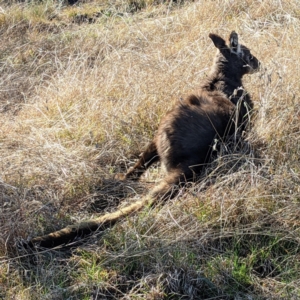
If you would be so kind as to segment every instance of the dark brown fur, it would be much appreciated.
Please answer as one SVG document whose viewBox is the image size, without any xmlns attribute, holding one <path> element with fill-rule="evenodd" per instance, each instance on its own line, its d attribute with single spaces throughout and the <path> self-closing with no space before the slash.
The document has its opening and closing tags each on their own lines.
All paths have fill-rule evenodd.
<svg viewBox="0 0 300 300">
<path fill-rule="evenodd" d="M 70 242 L 75 239 L 98 229 L 102 230 L 112 225 L 120 219 L 140 210 L 146 205 L 153 205 L 157 199 L 172 194 L 172 186 L 194 178 L 206 164 L 210 156 L 214 138 L 221 140 L 238 131 L 243 131 L 247 126 L 249 113 L 253 106 L 249 95 L 245 93 L 242 87 L 242 79 L 243 75 L 255 72 L 259 67 L 259 61 L 252 56 L 248 48 L 238 43 L 238 37 L 236 33 L 232 32 L 229 39 L 229 47 L 222 38 L 214 34 L 209 34 L 218 51 L 210 76 L 202 86 L 199 91 L 191 95 L 174 107 L 161 122 L 156 136 L 146 149 L 136 164 L 126 175 L 122 175 L 121 178 L 139 179 L 146 169 L 154 163 L 160 161 L 166 166 L 167 174 L 161 183 L 148 195 L 126 207 L 100 217 L 67 227 L 44 236 L 34 238 L 29 243 L 30 247 L 36 244 L 45 247 L 51 247 Z"/>
<path fill-rule="evenodd" d="M 200 172 L 207 162 L 210 156 L 214 139 L 222 140 L 235 132 L 245 130 L 248 124 L 249 114 L 253 107 L 250 97 L 243 89 L 242 80 L 243 75 L 255 72 L 259 67 L 259 61 L 251 54 L 249 49 L 238 43 L 238 35 L 233 31 L 229 38 L 229 47 L 222 38 L 214 34 L 210 34 L 210 37 L 219 51 L 216 57 L 210 76 L 197 92 L 189 96 L 171 110 L 161 122 L 156 136 L 146 149 L 136 164 L 123 178 L 138 179 L 149 166 L 158 161 L 165 165 L 167 174 L 163 181 L 152 193 L 155 197 L 169 194 L 173 185 L 193 179 Z"/>
</svg>

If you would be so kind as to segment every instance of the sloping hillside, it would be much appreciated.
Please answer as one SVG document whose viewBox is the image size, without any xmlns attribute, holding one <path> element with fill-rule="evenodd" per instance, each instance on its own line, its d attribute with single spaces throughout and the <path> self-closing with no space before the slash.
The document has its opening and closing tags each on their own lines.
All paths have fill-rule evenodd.
<svg viewBox="0 0 300 300">
<path fill-rule="evenodd" d="M 300 208 L 300 167 L 300 114 L 299 99 L 300 7 L 297 0 L 237 1 L 153 1 L 149 0 L 79 1 L 72 6 L 60 1 L 26 1 L 0 1 L 0 210 L 0 299 L 296 299 L 300 298 Z M 25 249 L 23 241 L 114 210 L 140 198 L 160 180 L 164 172 L 158 165 L 150 169 L 140 182 L 121 182 L 114 179 L 115 174 L 128 169 L 154 135 L 161 118 L 179 99 L 198 87 L 208 74 L 216 50 L 208 36 L 212 31 L 226 38 L 232 30 L 238 31 L 241 40 L 263 64 L 260 72 L 244 78 L 244 82 L 254 101 L 253 126 L 246 142 L 238 149 L 224 146 L 201 181 L 189 185 L 174 199 L 153 208 L 145 208 L 141 213 L 129 217 L 105 232 L 97 232 L 77 243 L 52 250 Z"/>
</svg>

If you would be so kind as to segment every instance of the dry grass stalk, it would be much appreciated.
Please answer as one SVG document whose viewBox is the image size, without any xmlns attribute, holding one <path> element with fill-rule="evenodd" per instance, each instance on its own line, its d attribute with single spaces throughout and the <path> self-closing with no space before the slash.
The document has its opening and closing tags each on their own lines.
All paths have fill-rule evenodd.
<svg viewBox="0 0 300 300">
<path fill-rule="evenodd" d="M 261 2 L 248 0 L 243 2 L 222 1 L 186 2 L 180 5 L 147 3 L 138 13 L 128 10 L 128 2 L 115 6 L 92 1 L 71 7 L 58 6 L 57 2 L 1 4 L 0 19 L 1 26 L 0 127 L 0 166 L 1 170 L 0 201 L 1 208 L 0 229 L 0 297 L 6 299 L 83 299 L 89 297 L 96 299 L 163 299 L 167 297 L 197 299 L 217 298 L 228 299 L 297 299 L 299 295 L 299 121 L 300 112 L 298 103 L 300 70 L 297 63 L 300 46 L 298 36 L 300 24 L 297 1 L 270 0 Z M 248 145 L 241 152 L 230 149 L 217 158 L 205 181 L 192 185 L 163 207 L 145 210 L 138 216 L 128 218 L 101 236 L 90 236 L 79 249 L 63 253 L 59 252 L 27 253 L 15 247 L 17 239 L 31 237 L 57 230 L 68 224 L 91 218 L 107 208 L 94 208 L 103 199 L 112 207 L 143 194 L 161 178 L 161 169 L 151 169 L 141 184 L 117 185 L 113 180 L 114 174 L 130 167 L 137 156 L 152 137 L 162 116 L 183 95 L 196 88 L 207 74 L 214 51 L 206 36 L 212 30 L 224 36 L 233 29 L 241 34 L 241 40 L 253 44 L 252 49 L 263 63 L 264 71 L 245 81 L 255 103 L 256 114 Z M 75 15 L 93 15 L 100 11 L 100 15 L 92 22 L 76 22 Z"/>
</svg>

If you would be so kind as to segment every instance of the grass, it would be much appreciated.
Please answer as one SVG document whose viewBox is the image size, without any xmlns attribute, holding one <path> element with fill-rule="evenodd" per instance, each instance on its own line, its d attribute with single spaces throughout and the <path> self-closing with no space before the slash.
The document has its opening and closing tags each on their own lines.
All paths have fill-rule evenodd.
<svg viewBox="0 0 300 300">
<path fill-rule="evenodd" d="M 0 48 L 0 210 L 0 299 L 298 299 L 300 295 L 299 212 L 300 191 L 299 184 L 299 123 L 300 112 L 298 103 L 300 70 L 298 62 L 299 50 L 300 9 L 297 1 L 184 1 L 176 2 L 154 1 L 84 1 L 72 6 L 56 1 L 0 2 L 1 43 Z M 99 232 L 84 239 L 79 246 L 50 250 L 31 251 L 21 246 L 19 242 L 116 209 L 146 194 L 164 174 L 160 167 L 152 167 L 139 183 L 114 181 L 114 175 L 129 168 L 153 136 L 162 117 L 180 98 L 198 87 L 209 71 L 216 50 L 207 35 L 214 32 L 227 37 L 232 30 L 237 30 L 242 41 L 262 63 L 262 71 L 243 80 L 255 103 L 255 110 L 248 139 L 239 149 L 222 147 L 203 180 L 189 185 L 165 205 L 147 208 L 137 215 L 129 217 L 105 232 Z"/>
</svg>

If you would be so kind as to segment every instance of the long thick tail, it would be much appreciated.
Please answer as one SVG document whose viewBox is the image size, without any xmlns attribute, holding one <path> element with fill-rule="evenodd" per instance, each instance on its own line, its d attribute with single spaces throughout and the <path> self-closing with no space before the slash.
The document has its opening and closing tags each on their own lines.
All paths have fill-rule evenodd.
<svg viewBox="0 0 300 300">
<path fill-rule="evenodd" d="M 114 225 L 118 221 L 123 218 L 133 213 L 137 212 L 146 206 L 153 206 L 158 199 L 166 199 L 172 196 L 173 192 L 171 188 L 172 183 L 175 183 L 176 179 L 176 176 L 167 176 L 165 180 L 164 180 L 147 195 L 141 199 L 125 207 L 120 209 L 115 212 L 106 214 L 97 218 L 92 219 L 84 221 L 74 225 L 70 225 L 60 230 L 51 233 L 47 235 L 42 236 L 31 239 L 28 244 L 31 248 L 35 245 L 46 248 L 52 248 L 63 244 L 67 244 L 72 242 L 79 238 L 81 238 L 97 230 L 104 230 Z"/>
<path fill-rule="evenodd" d="M 115 224 L 119 220 L 131 214 L 140 210 L 144 207 L 153 205 L 156 200 L 157 199 L 148 195 L 142 199 L 131 204 L 126 207 L 122 208 L 115 212 L 106 214 L 97 218 L 84 221 L 74 225 L 70 225 L 62 229 L 55 232 L 50 233 L 50 234 L 34 238 L 29 242 L 29 246 L 39 245 L 41 247 L 48 248 L 52 248 L 63 244 L 67 244 L 73 241 L 78 238 L 80 238 L 97 230 L 103 230 Z"/>
</svg>

